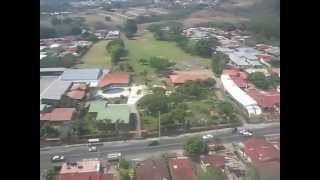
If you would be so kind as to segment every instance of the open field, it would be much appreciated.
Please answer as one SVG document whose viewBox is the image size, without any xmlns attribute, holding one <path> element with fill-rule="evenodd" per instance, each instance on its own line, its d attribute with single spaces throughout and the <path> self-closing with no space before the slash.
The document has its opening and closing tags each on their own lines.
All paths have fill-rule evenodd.
<svg viewBox="0 0 320 180">
<path fill-rule="evenodd" d="M 94 44 L 88 52 L 83 56 L 81 60 L 84 63 L 82 64 L 81 64 L 77 67 L 84 68 L 92 67 L 103 68 L 110 68 L 111 66 L 111 61 L 110 56 L 106 50 L 106 46 L 109 41 L 105 40 L 101 41 L 100 41 Z"/>
<path fill-rule="evenodd" d="M 186 53 L 181 49 L 173 42 L 160 41 L 156 40 L 150 32 L 144 32 L 140 37 L 136 37 L 136 39 L 132 40 L 125 38 L 124 39 L 126 47 L 129 51 L 129 61 L 133 67 L 136 72 L 141 72 L 146 69 L 150 68 L 139 63 L 139 59 L 147 59 L 153 56 L 160 56 L 168 59 L 173 62 L 180 63 L 178 62 L 191 61 L 198 62 L 199 67 L 190 67 L 193 68 L 202 68 L 200 67 L 209 64 L 209 59 L 202 58 L 197 56 L 192 56 Z"/>
<path fill-rule="evenodd" d="M 203 11 L 199 11 L 192 14 L 187 18 L 183 21 L 183 24 L 188 27 L 191 27 L 200 23 L 213 22 L 221 22 L 236 23 L 244 21 L 248 21 L 248 19 L 238 16 L 231 15 L 231 14 L 219 11 L 201 10 Z"/>
</svg>

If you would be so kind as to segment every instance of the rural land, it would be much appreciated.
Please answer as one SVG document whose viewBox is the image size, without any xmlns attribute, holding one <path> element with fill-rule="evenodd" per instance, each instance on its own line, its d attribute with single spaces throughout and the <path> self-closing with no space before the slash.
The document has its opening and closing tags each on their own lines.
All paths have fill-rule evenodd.
<svg viewBox="0 0 320 180">
<path fill-rule="evenodd" d="M 40 180 L 280 180 L 280 0 L 106 0 L 40 0 Z"/>
</svg>

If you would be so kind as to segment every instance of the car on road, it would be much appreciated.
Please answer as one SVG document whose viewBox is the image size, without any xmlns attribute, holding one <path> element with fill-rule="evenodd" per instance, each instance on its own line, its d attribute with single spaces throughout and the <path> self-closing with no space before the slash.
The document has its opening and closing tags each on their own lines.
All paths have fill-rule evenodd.
<svg viewBox="0 0 320 180">
<path fill-rule="evenodd" d="M 120 152 L 118 153 L 112 153 L 107 155 L 108 162 L 109 161 L 119 161 L 121 159 L 122 155 Z"/>
<path fill-rule="evenodd" d="M 202 138 L 204 140 L 209 140 L 214 138 L 213 135 L 209 134 L 205 134 L 207 135 L 203 135 Z"/>
<path fill-rule="evenodd" d="M 155 146 L 159 145 L 159 141 L 153 140 L 155 141 L 151 141 L 148 145 L 149 146 Z"/>
<path fill-rule="evenodd" d="M 51 160 L 53 162 L 60 162 L 65 160 L 65 157 L 62 155 L 56 155 L 52 157 Z"/>
<path fill-rule="evenodd" d="M 247 137 L 254 135 L 252 133 L 245 129 L 243 129 L 239 131 L 240 134 Z"/>
<path fill-rule="evenodd" d="M 97 152 L 97 147 L 95 146 L 90 146 L 89 148 L 89 152 Z"/>
</svg>

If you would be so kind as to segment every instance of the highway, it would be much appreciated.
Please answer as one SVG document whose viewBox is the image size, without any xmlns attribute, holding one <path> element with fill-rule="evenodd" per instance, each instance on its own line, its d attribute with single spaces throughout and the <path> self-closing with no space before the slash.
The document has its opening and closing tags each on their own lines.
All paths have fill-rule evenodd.
<svg viewBox="0 0 320 180">
<path fill-rule="evenodd" d="M 153 139 L 111 142 L 107 142 L 102 146 L 98 146 L 98 152 L 89 152 L 87 144 L 78 145 L 70 146 L 63 146 L 44 148 L 40 148 L 40 172 L 53 166 L 53 163 L 51 163 L 50 158 L 54 155 L 64 155 L 67 161 L 78 161 L 82 159 L 91 158 L 95 158 L 106 159 L 107 154 L 117 152 L 121 152 L 126 158 L 130 159 L 137 158 L 141 159 L 146 157 L 155 156 L 165 152 L 176 151 L 182 151 L 182 147 L 184 140 L 188 137 L 193 136 L 197 136 L 205 134 L 211 134 L 221 139 L 222 143 L 240 142 L 246 138 L 238 134 L 233 134 L 231 129 L 225 129 L 222 131 L 214 130 L 207 132 L 187 134 L 174 137 L 161 137 L 160 141 L 160 145 L 156 146 L 147 146 Z M 280 134 L 280 127 L 266 127 L 264 128 L 251 130 L 255 136 L 260 136 L 276 134 Z"/>
</svg>

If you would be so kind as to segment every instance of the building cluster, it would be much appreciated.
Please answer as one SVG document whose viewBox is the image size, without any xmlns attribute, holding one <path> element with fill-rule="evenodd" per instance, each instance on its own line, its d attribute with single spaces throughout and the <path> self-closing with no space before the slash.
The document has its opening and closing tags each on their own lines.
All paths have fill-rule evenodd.
<svg viewBox="0 0 320 180">
<path fill-rule="evenodd" d="M 132 160 L 133 175 L 135 180 L 196 180 L 200 174 L 209 171 L 214 171 L 221 174 L 225 179 L 232 180 L 241 180 L 248 176 L 250 170 L 255 169 L 255 177 L 250 177 L 256 179 L 271 179 L 276 180 L 280 179 L 280 150 L 263 138 L 248 138 L 239 143 L 223 144 L 209 143 L 209 150 L 208 154 L 200 155 L 199 160 L 197 162 L 190 159 L 190 158 L 179 153 L 169 153 L 164 156 L 166 157 L 155 157 L 143 159 L 136 159 Z M 62 167 L 59 173 L 59 180 L 64 180 L 81 179 L 86 180 L 93 179 L 100 180 L 116 178 L 118 163 L 117 161 L 101 161 L 97 159 L 87 159 L 77 162 L 69 162 L 63 163 Z M 111 167 L 117 167 L 114 171 Z"/>
<path fill-rule="evenodd" d="M 274 74 L 278 75 L 280 78 L 280 69 L 278 65 L 280 64 L 280 48 L 278 47 L 265 44 L 257 44 L 253 47 L 245 46 L 246 39 L 251 38 L 248 36 L 242 36 L 239 30 L 227 32 L 216 28 L 212 28 L 197 27 L 183 30 L 183 35 L 194 40 L 205 39 L 211 37 L 216 38 L 219 44 L 215 50 L 214 48 L 214 53 L 219 52 L 223 53 L 228 56 L 229 62 L 221 77 L 221 84 L 226 93 L 230 95 L 237 103 L 241 105 L 250 117 L 256 117 L 262 115 L 278 117 L 280 110 L 280 86 L 273 90 L 263 91 L 257 88 L 248 81 L 248 75 L 255 72 L 260 72 L 267 76 Z"/>
<path fill-rule="evenodd" d="M 134 100 L 129 101 L 135 103 L 140 97 L 134 96 L 131 94 L 139 90 L 134 86 L 130 91 L 131 79 L 129 73 L 113 73 L 108 70 L 98 69 L 75 69 L 53 68 L 43 68 L 39 70 L 41 75 L 40 78 L 40 125 L 48 124 L 60 130 L 62 137 L 66 135 L 72 124 L 77 121 L 80 113 L 92 113 L 97 121 L 108 119 L 114 124 L 116 130 L 129 131 L 129 127 L 131 110 L 127 104 L 113 104 L 108 101 L 111 98 L 120 98 L 133 96 Z"/>
<path fill-rule="evenodd" d="M 73 36 L 69 36 L 69 37 L 56 38 L 44 39 L 40 39 L 40 61 L 45 58 L 45 57 L 50 56 L 62 57 L 67 55 L 80 56 L 85 52 L 85 49 L 89 49 L 91 47 L 92 43 L 93 42 L 81 40 L 80 39 Z"/>
</svg>

